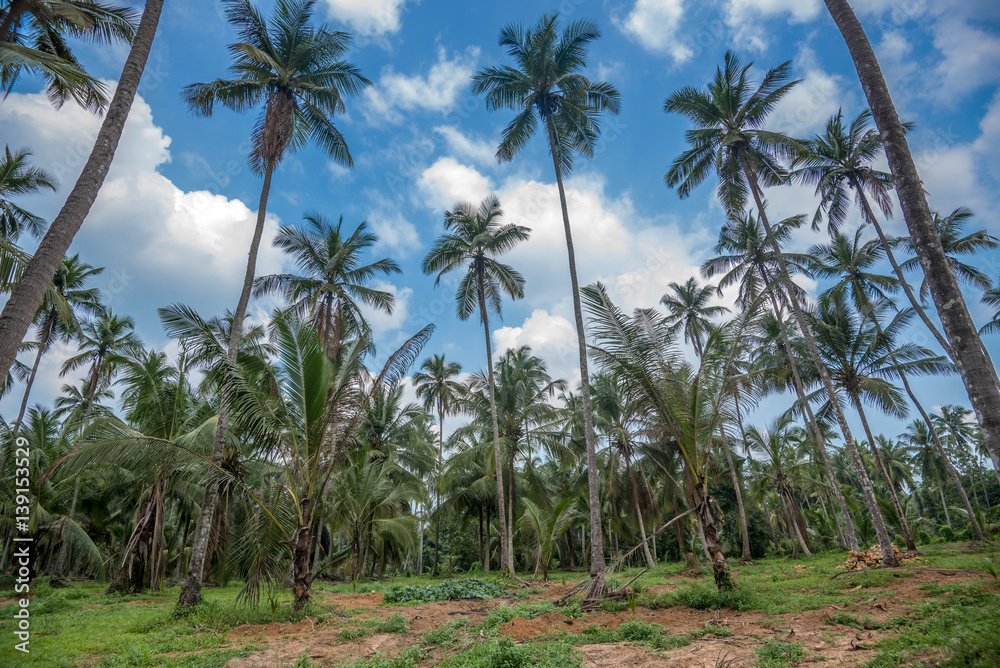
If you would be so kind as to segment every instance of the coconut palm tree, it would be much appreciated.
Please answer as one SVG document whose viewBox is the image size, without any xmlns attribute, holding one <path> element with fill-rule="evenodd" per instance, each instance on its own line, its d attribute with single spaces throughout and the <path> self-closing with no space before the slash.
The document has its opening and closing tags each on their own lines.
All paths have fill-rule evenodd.
<svg viewBox="0 0 1000 668">
<path fill-rule="evenodd" d="M 905 127 L 899 118 L 872 47 L 848 0 L 823 0 L 843 37 L 853 60 L 882 140 L 899 199 L 902 212 L 934 302 L 950 345 L 951 355 L 960 373 L 982 429 L 985 444 L 1000 482 L 1000 390 L 995 369 L 989 361 L 936 228 L 923 186 L 905 136 Z"/>
<path fill-rule="evenodd" d="M 941 502 L 947 525 L 952 527 L 949 509 L 944 494 L 945 481 L 949 474 L 949 464 L 940 456 L 926 423 L 922 420 L 916 420 L 909 424 L 900 438 L 908 443 L 914 466 L 920 474 L 922 484 L 926 489 L 933 483 L 937 484 Z"/>
<path fill-rule="evenodd" d="M 819 276 L 840 278 L 840 281 L 829 290 L 848 294 L 858 312 L 870 314 L 872 323 L 879 335 L 883 334 L 876 305 L 894 305 L 889 295 L 900 283 L 894 277 L 873 273 L 872 268 L 879 260 L 886 246 L 874 241 L 862 242 L 863 229 L 858 229 L 852 241 L 838 233 L 834 233 L 833 243 L 826 245 L 818 245 L 812 249 L 813 269 Z M 971 517 L 972 508 L 963 485 L 946 454 L 934 424 L 910 386 L 907 376 L 898 366 L 891 342 L 883 341 L 891 363 L 897 366 L 898 376 L 911 402 L 921 415 L 940 456 L 946 464 Z M 985 539 L 974 516 L 971 520 L 979 540 Z"/>
<path fill-rule="evenodd" d="M 8 93 L 24 72 L 32 72 L 45 80 L 47 94 L 57 108 L 72 97 L 80 106 L 96 112 L 103 110 L 107 105 L 106 88 L 102 82 L 89 75 L 77 59 L 67 38 L 80 39 L 103 45 L 131 42 L 136 33 L 135 22 L 137 17 L 133 9 L 87 0 L 21 0 L 7 3 L 0 11 L 0 86 Z"/>
<path fill-rule="evenodd" d="M 544 14 L 535 25 L 526 30 L 520 25 L 510 24 L 500 32 L 499 43 L 515 60 L 516 66 L 486 67 L 473 78 L 475 94 L 485 94 L 487 109 L 511 109 L 517 114 L 504 130 L 496 155 L 499 162 L 511 161 L 528 142 L 541 122 L 544 129 L 555 172 L 566 242 L 578 346 L 588 463 L 591 524 L 591 596 L 601 596 L 605 589 L 603 578 L 603 555 L 595 436 L 590 398 L 586 340 L 572 235 L 563 177 L 571 171 L 575 153 L 591 158 L 600 132 L 598 120 L 601 113 L 619 114 L 620 108 L 619 92 L 608 82 L 592 81 L 581 73 L 587 63 L 587 46 L 601 35 L 595 22 L 583 20 L 572 22 L 560 33 L 557 13 Z"/>
<path fill-rule="evenodd" d="M 491 195 L 482 201 L 476 209 L 470 203 L 460 203 L 445 214 L 445 234 L 438 238 L 423 262 L 424 274 L 436 274 L 435 285 L 439 284 L 443 275 L 467 265 L 467 270 L 456 288 L 457 316 L 464 321 L 477 311 L 484 330 L 486 345 L 488 388 L 496 469 L 499 529 L 501 534 L 501 570 L 514 571 L 512 539 L 505 515 L 503 472 L 496 404 L 489 311 L 501 316 L 503 293 L 514 299 L 523 297 L 524 278 L 517 270 L 496 260 L 497 256 L 503 255 L 528 238 L 530 230 L 523 226 L 500 223 L 503 215 L 498 197 Z"/>
<path fill-rule="evenodd" d="M 802 362 L 796 355 L 789 329 L 782 314 L 782 304 L 787 301 L 787 289 L 800 290 L 795 284 L 779 286 L 780 275 L 768 235 L 756 217 L 749 213 L 730 219 L 721 231 L 715 250 L 716 256 L 704 262 L 701 271 L 708 279 L 720 273 L 719 291 L 738 284 L 738 303 L 746 310 L 762 296 L 766 296 L 773 309 L 772 318 L 765 314 L 762 324 L 766 328 L 768 324 L 777 325 L 777 337 L 768 345 L 757 346 L 756 356 L 767 355 L 770 351 L 786 352 L 780 364 L 765 367 L 783 370 L 779 376 L 770 375 L 765 382 L 778 384 L 769 389 L 783 391 L 788 387 L 786 369 L 791 371 L 792 386 L 802 407 L 810 434 L 820 450 L 828 478 L 835 481 L 832 464 L 823 444 L 827 443 L 806 398 L 806 388 L 800 369 Z M 846 503 L 839 486 L 832 486 L 840 511 L 844 535 L 848 549 L 857 550 L 858 544 Z M 781 245 L 786 243 L 804 220 L 800 215 L 780 221 L 772 227 L 771 236 Z M 784 252 L 785 265 L 801 273 L 808 273 L 809 255 Z"/>
<path fill-rule="evenodd" d="M 253 297 L 280 292 L 290 305 L 291 313 L 311 319 L 330 355 L 337 356 L 346 331 L 356 331 L 368 336 L 367 325 L 360 311 L 360 303 L 391 315 L 394 306 L 394 296 L 389 292 L 372 288 L 367 285 L 379 277 L 401 273 L 398 263 L 386 257 L 366 264 L 360 255 L 378 242 L 377 236 L 369 230 L 364 220 L 351 232 L 343 228 L 343 216 L 335 225 L 321 215 L 314 213 L 305 216 L 306 230 L 293 226 L 282 226 L 272 244 L 295 259 L 301 274 L 279 274 L 260 277 L 255 281 Z"/>
<path fill-rule="evenodd" d="M 843 291 L 832 291 L 821 298 L 815 324 L 817 342 L 828 366 L 835 386 L 842 390 L 858 413 L 878 469 L 885 481 L 908 548 L 914 550 L 915 544 L 904 514 L 865 412 L 863 403 L 868 403 L 894 417 L 905 417 L 907 410 L 902 394 L 889 380 L 900 375 L 947 373 L 951 368 L 944 358 L 934 356 L 928 349 L 911 343 L 895 346 L 895 341 L 912 320 L 912 311 L 899 312 L 885 326 L 873 324 L 879 313 L 873 309 L 865 313 L 855 313 L 849 308 Z"/>
<path fill-rule="evenodd" d="M 96 315 L 101 309 L 99 289 L 84 287 L 86 282 L 92 277 L 100 274 L 103 270 L 79 261 L 79 255 L 64 259 L 54 277 L 53 284 L 47 292 L 35 320 L 36 340 L 31 344 L 35 351 L 35 358 L 27 380 L 18 415 L 12 428 L 12 438 L 16 436 L 25 412 L 41 359 L 53 343 L 60 340 L 67 341 L 80 332 L 79 314 Z M 4 466 L 0 464 L 0 472 Z"/>
<path fill-rule="evenodd" d="M 146 0 L 145 8 L 113 97 L 99 131 L 92 151 L 73 189 L 19 278 L 0 314 L 0 378 L 5 378 L 14 362 L 20 346 L 63 258 L 94 202 L 111 165 L 152 45 L 164 0 Z"/>
<path fill-rule="evenodd" d="M 253 286 L 258 251 L 263 231 L 272 176 L 287 151 L 296 151 L 313 141 L 336 163 L 347 168 L 354 165 L 346 140 L 333 123 L 333 114 L 345 112 L 344 97 L 359 93 L 370 84 L 353 64 L 343 59 L 350 44 L 349 34 L 312 24 L 315 0 L 290 0 L 276 4 L 273 18 L 267 22 L 249 0 L 225 0 L 227 20 L 237 29 L 239 40 L 228 48 L 235 58 L 230 70 L 235 78 L 188 85 L 184 90 L 185 100 L 195 115 L 212 116 L 216 102 L 240 114 L 262 104 L 264 108 L 253 131 L 249 160 L 252 171 L 263 178 L 255 226 L 241 293 L 234 311 L 228 353 L 231 361 L 235 362 L 247 306 Z M 216 495 L 207 489 L 191 557 L 191 569 L 179 602 L 181 606 L 198 604 L 211 515 L 215 511 Z M 223 401 L 213 455 L 218 460 L 221 456 L 227 425 L 227 407 Z"/>
<path fill-rule="evenodd" d="M 0 159 L 0 238 L 10 242 L 16 242 L 21 234 L 26 231 L 39 238 L 44 231 L 45 224 L 44 220 L 13 203 L 12 198 L 36 194 L 45 189 L 55 192 L 57 184 L 53 176 L 41 169 L 30 164 L 28 160 L 31 154 L 27 149 L 19 149 L 12 153 L 9 146 L 5 146 L 3 155 Z"/>
<path fill-rule="evenodd" d="M 711 319 L 730 311 L 724 306 L 712 306 L 708 304 L 717 288 L 709 284 L 700 287 L 696 278 L 691 276 L 683 285 L 672 281 L 668 286 L 672 293 L 664 294 L 660 302 L 667 309 L 669 321 L 674 332 L 683 332 L 685 343 L 689 343 L 693 346 L 696 356 L 701 357 L 703 343 L 712 327 Z"/>
<path fill-rule="evenodd" d="M 805 319 L 804 314 L 785 259 L 765 210 L 762 188 L 787 183 L 787 173 L 778 160 L 792 156 L 798 147 L 798 143 L 781 133 L 763 129 L 768 115 L 797 82 L 790 80 L 790 61 L 767 71 L 758 87 L 750 80 L 749 72 L 752 62 L 744 66 L 732 52 L 727 52 L 724 63 L 705 92 L 688 86 L 671 94 L 665 104 L 665 111 L 680 113 L 688 117 L 696 127 L 686 134 L 690 148 L 673 161 L 665 177 L 666 185 L 677 188 L 680 197 L 685 197 L 714 171 L 719 175 L 717 193 L 727 213 L 732 217 L 742 213 L 747 203 L 748 193 L 753 198 L 758 216 L 774 255 L 780 284 L 784 286 L 791 312 L 806 341 L 810 356 L 825 389 L 860 478 L 866 503 L 879 536 L 885 566 L 894 566 L 896 561 L 891 545 L 891 538 L 879 513 L 877 501 L 864 470 L 860 453 L 854 458 L 855 442 L 845 415 L 835 398 L 836 392 Z"/>
<path fill-rule="evenodd" d="M 135 331 L 135 321 L 129 316 L 118 316 L 109 309 L 102 309 L 95 319 L 86 323 L 80 328 L 78 349 L 77 353 L 64 361 L 59 374 L 64 375 L 80 368 L 87 367 L 86 382 L 83 410 L 87 410 L 99 390 L 106 389 L 112 385 L 119 366 L 126 358 L 137 355 L 142 349 L 142 343 Z"/>
<path fill-rule="evenodd" d="M 991 287 L 984 293 L 982 300 L 983 303 L 995 309 L 997 309 L 990 321 L 983 326 L 980 331 L 981 334 L 994 334 L 1000 332 L 1000 287 Z"/>
<path fill-rule="evenodd" d="M 455 379 L 461 372 L 461 365 L 455 362 L 446 362 L 444 355 L 434 355 L 422 363 L 420 372 L 414 376 L 413 381 L 416 388 L 417 397 L 423 401 L 424 409 L 428 411 L 436 411 L 438 418 L 438 455 L 436 468 L 437 472 L 435 483 L 436 505 L 440 507 L 441 476 L 444 471 L 443 442 L 443 422 L 445 415 L 452 411 L 461 387 Z M 439 542 L 440 518 L 435 521 L 435 552 L 433 572 L 437 574 L 439 562 Z"/>
</svg>

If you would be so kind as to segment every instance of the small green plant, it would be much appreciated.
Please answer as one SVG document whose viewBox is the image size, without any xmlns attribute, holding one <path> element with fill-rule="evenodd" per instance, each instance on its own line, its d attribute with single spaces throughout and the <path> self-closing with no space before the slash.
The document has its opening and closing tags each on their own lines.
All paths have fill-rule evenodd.
<svg viewBox="0 0 1000 668">
<path fill-rule="evenodd" d="M 626 592 L 627 605 L 630 611 L 630 615 L 634 620 L 636 608 L 636 595 L 632 592 Z"/>
<path fill-rule="evenodd" d="M 788 643 L 780 641 L 772 640 L 755 649 L 755 664 L 761 668 L 782 668 L 795 665 L 805 657 L 805 651 L 800 643 Z"/>
<path fill-rule="evenodd" d="M 992 559 L 987 557 L 982 560 L 982 570 L 992 577 L 995 585 L 1000 587 L 1000 565 Z"/>
<path fill-rule="evenodd" d="M 425 586 L 392 586 L 385 591 L 384 598 L 384 603 L 432 602 L 446 600 L 475 599 L 491 599 L 503 595 L 504 591 L 500 585 L 475 578 L 467 578 L 456 580 L 445 580 L 436 584 Z"/>
<path fill-rule="evenodd" d="M 291 668 L 315 668 L 316 664 L 311 658 L 307 651 L 304 651 L 299 654 L 297 659 Z"/>
</svg>

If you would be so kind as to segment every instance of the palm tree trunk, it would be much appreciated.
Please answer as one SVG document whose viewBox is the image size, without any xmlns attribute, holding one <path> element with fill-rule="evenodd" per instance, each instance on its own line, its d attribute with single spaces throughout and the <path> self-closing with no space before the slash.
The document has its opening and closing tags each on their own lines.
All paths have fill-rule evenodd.
<svg viewBox="0 0 1000 668">
<path fill-rule="evenodd" d="M 787 519 L 793 539 L 802 550 L 806 557 L 813 556 L 802 534 L 798 520 L 795 512 L 794 505 L 789 493 L 783 490 L 782 497 L 784 501 Z"/>
<path fill-rule="evenodd" d="M 16 439 L 28 404 L 30 392 L 34 383 L 41 358 L 45 351 L 51 330 L 54 316 L 50 315 L 46 320 L 46 324 L 38 338 L 38 348 L 30 374 L 27 380 L 19 411 L 10 433 L 10 447 L 4 447 L 3 454 L 0 458 L 0 477 L 3 473 L 10 454 L 16 446 Z"/>
<path fill-rule="evenodd" d="M 201 590 L 212 525 L 217 511 L 219 491 L 215 483 L 210 483 L 206 488 L 193 540 L 187 580 L 179 597 L 178 606 L 197 605 L 201 600 Z M 227 355 L 231 363 L 236 364 L 242 332 L 242 328 L 254 281 L 257 257 L 262 236 L 274 164 L 270 162 L 265 171 L 260 197 L 256 223 L 248 254 L 248 260 L 242 290 L 233 316 Z M 219 398 L 219 416 L 213 440 L 211 462 L 217 466 L 222 462 L 228 425 L 228 401 L 223 392 Z"/>
<path fill-rule="evenodd" d="M 417 575 L 421 575 L 423 571 L 423 546 L 424 532 L 423 519 L 422 517 L 418 519 L 419 529 L 419 538 L 416 563 L 416 567 Z"/>
<path fill-rule="evenodd" d="M 742 538 L 742 550 L 741 563 L 747 564 L 752 561 L 746 515 L 741 488 L 741 482 L 735 468 L 728 438 L 724 433 L 721 433 L 723 449 L 726 457 L 732 483 L 736 494 Z"/>
<path fill-rule="evenodd" d="M 782 280 L 786 286 L 787 295 L 798 325 L 806 342 L 812 359 L 824 386 L 860 480 L 865 501 L 873 520 L 882 550 L 883 567 L 895 567 L 899 565 L 892 548 L 892 542 L 877 504 L 872 487 L 845 416 L 837 399 L 836 393 L 826 367 L 820 355 L 813 336 L 806 322 L 797 298 L 784 256 L 774 234 L 766 214 L 758 182 L 743 149 L 738 149 L 741 165 L 750 187 L 761 221 L 765 228 L 768 240 L 774 252 Z"/>
<path fill-rule="evenodd" d="M 694 490 L 697 518 L 702 540 L 712 569 L 715 583 L 719 591 L 728 591 L 734 588 L 728 566 L 724 554 L 722 542 L 718 534 L 718 529 L 709 506 L 709 499 L 702 483 L 698 482 Z"/>
<path fill-rule="evenodd" d="M 56 573 L 60 575 L 67 575 L 66 564 L 68 556 L 69 541 L 66 538 L 64 529 L 62 537 L 59 554 L 56 564 Z M 77 475 L 75 482 L 74 491 L 71 503 L 70 511 L 66 521 L 72 521 L 76 511 L 78 500 L 80 485 L 80 475 Z"/>
<path fill-rule="evenodd" d="M 950 529 L 952 528 L 952 524 L 950 519 L 950 515 L 948 509 L 943 490 L 943 484 L 939 483 L 939 491 L 941 499 L 942 507 L 944 511 L 946 519 L 946 523 Z"/>
<path fill-rule="evenodd" d="M 438 515 L 435 519 L 435 552 L 433 570 L 433 574 L 437 576 L 439 565 L 440 529 L 440 486 L 441 470 L 443 463 L 443 410 L 439 414 L 439 449 L 437 465 L 438 467 L 438 474 L 436 477 L 435 491 L 436 501 L 436 510 Z"/>
<path fill-rule="evenodd" d="M 10 295 L 0 314 L 0 378 L 5 378 L 13 363 L 19 347 L 67 250 L 88 214 L 106 177 L 114 156 L 152 45 L 164 0 L 147 0 L 144 11 L 115 91 L 98 134 L 94 147 L 82 172 L 62 208 L 52 223 Z"/>
<path fill-rule="evenodd" d="M 513 575 L 513 555 L 508 553 L 506 541 L 507 528 L 503 474 L 503 463 L 500 448 L 499 430 L 495 395 L 491 337 L 484 293 L 482 276 L 478 276 L 478 291 L 479 299 L 480 315 L 484 328 L 486 344 L 489 400 L 491 413 L 493 435 L 494 455 L 496 471 L 499 531 L 500 537 L 500 570 Z"/>
<path fill-rule="evenodd" d="M 627 474 L 632 492 L 632 499 L 640 530 L 644 556 L 648 567 L 655 568 L 655 562 L 650 552 L 645 529 L 641 506 L 640 507 L 637 485 L 631 463 L 630 458 L 626 453 L 625 460 Z"/>
<path fill-rule="evenodd" d="M 601 513 L 596 451 L 596 441 L 591 404 L 586 337 L 582 313 L 573 242 L 567 204 L 555 138 L 555 129 L 551 116 L 545 113 L 548 140 L 556 177 L 566 240 L 579 353 L 581 380 L 581 396 L 584 414 L 588 472 L 588 487 L 590 512 L 591 551 L 590 570 L 591 582 L 588 589 L 588 598 L 602 597 L 606 591 L 604 576 L 605 563 L 601 530 Z"/>
<path fill-rule="evenodd" d="M 848 392 L 861 420 L 871 450 L 879 470 L 886 484 L 893 507 L 897 513 L 907 550 L 914 551 L 916 547 L 904 512 L 898 499 L 896 491 L 869 425 L 865 411 L 859 397 L 854 391 Z"/>
<path fill-rule="evenodd" d="M 781 316 L 781 310 L 776 298 L 772 292 L 771 300 L 776 316 L 784 345 L 788 354 L 790 367 L 793 379 L 793 385 L 805 412 L 807 425 L 814 440 L 821 453 L 826 471 L 832 482 L 832 487 L 843 517 L 848 550 L 859 551 L 859 546 L 856 533 L 842 491 L 839 486 L 828 455 L 823 438 L 811 406 L 807 400 L 803 383 L 794 356 L 794 352 L 784 319 Z M 766 272 L 764 281 L 769 282 Z"/>
<path fill-rule="evenodd" d="M 945 332 L 951 345 L 952 357 L 962 377 L 980 425 L 986 445 L 1000 483 L 1000 387 L 985 355 L 983 346 L 934 224 L 932 214 L 900 121 L 876 57 L 862 27 L 847 0 L 824 0 L 848 47 L 881 137 L 903 213 L 916 254 L 919 259 Z"/>
</svg>

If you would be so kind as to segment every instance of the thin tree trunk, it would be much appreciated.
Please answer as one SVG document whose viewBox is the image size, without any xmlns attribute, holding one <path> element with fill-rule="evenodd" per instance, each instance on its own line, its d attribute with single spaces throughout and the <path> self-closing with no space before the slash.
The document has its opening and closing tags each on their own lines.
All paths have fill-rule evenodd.
<svg viewBox="0 0 1000 668">
<path fill-rule="evenodd" d="M 722 435 L 722 443 L 737 501 L 742 539 L 742 550 L 741 563 L 747 564 L 752 561 L 747 521 L 741 488 L 741 483 L 735 468 L 728 438 L 723 432 Z"/>
<path fill-rule="evenodd" d="M 115 91 L 98 134 L 94 147 L 81 174 L 60 211 L 52 223 L 10 295 L 0 315 L 0 378 L 6 378 L 21 343 L 66 252 L 89 212 L 108 173 L 150 52 L 164 0 L 147 0 L 143 13 Z"/>
<path fill-rule="evenodd" d="M 894 486 L 875 440 L 859 397 L 855 392 L 851 391 L 850 396 L 857 410 L 877 466 L 886 484 L 893 507 L 897 513 L 907 550 L 914 551 L 916 547 L 904 512 L 899 500 Z"/>
<path fill-rule="evenodd" d="M 435 534 L 435 553 L 433 569 L 433 574 L 437 576 L 439 565 L 440 531 L 440 485 L 441 469 L 443 465 L 443 411 L 439 411 L 439 449 L 437 465 L 438 467 L 438 473 L 435 488 L 436 503 Z"/>
<path fill-rule="evenodd" d="M 184 519 L 184 527 L 182 539 L 179 550 L 177 567 L 174 576 L 176 580 L 180 580 L 183 572 L 183 567 L 188 535 L 190 524 L 190 519 L 185 516 Z"/>
<path fill-rule="evenodd" d="M 423 571 L 423 553 L 424 523 L 422 517 L 419 521 L 419 538 L 417 558 L 417 575 L 421 575 Z"/>
<path fill-rule="evenodd" d="M 505 538 L 507 531 L 503 474 L 503 463 L 500 448 L 499 430 L 494 385 L 495 386 L 492 358 L 492 348 L 488 317 L 483 289 L 483 281 L 480 275 L 478 288 L 479 298 L 480 316 L 484 327 L 486 343 L 489 399 L 491 412 L 497 487 L 498 513 L 500 540 L 500 570 L 513 575 L 513 555 L 508 554 Z"/>
<path fill-rule="evenodd" d="M 728 565 L 725 558 L 722 543 L 718 534 L 718 529 L 709 507 L 709 502 L 704 486 L 701 482 L 697 482 L 695 488 L 696 513 L 703 543 L 708 554 L 709 563 L 712 567 L 714 580 L 718 590 L 727 591 L 734 588 L 731 578 Z"/>
<path fill-rule="evenodd" d="M 65 529 L 64 529 L 61 542 L 59 554 L 56 564 L 56 573 L 60 575 L 66 575 L 69 542 L 65 537 Z M 81 476 L 77 475 L 75 482 L 73 495 L 71 503 L 70 511 L 67 517 L 67 521 L 72 521 L 76 511 L 78 500 Z"/>
<path fill-rule="evenodd" d="M 48 338 L 47 334 L 43 337 L 42 333 L 39 333 L 38 349 L 25 389 L 17 417 L 13 425 L 9 438 L 10 445 L 3 448 L 3 454 L 0 458 L 0 476 L 2 476 L 5 469 L 10 454 L 16 447 L 16 441 L 23 419 L 29 399 L 30 392 L 32 388 L 40 362 L 40 360 L 46 349 L 42 342 L 47 342 Z M 47 324 L 45 329 L 50 333 L 53 315 L 47 318 Z"/>
<path fill-rule="evenodd" d="M 639 525 L 644 555 L 647 565 L 651 569 L 655 567 L 655 562 L 649 550 L 642 512 L 639 501 L 639 497 L 637 489 L 637 485 L 631 464 L 630 457 L 626 454 L 625 459 L 627 474 L 632 492 L 632 499 Z"/>
<path fill-rule="evenodd" d="M 739 148 L 739 157 L 760 217 L 776 259 L 792 310 L 828 396 L 861 483 L 863 494 L 874 524 L 881 548 L 884 567 L 894 567 L 899 565 L 892 548 L 892 541 L 886 528 L 871 485 L 845 416 L 841 408 L 827 369 L 820 355 L 813 336 L 804 318 L 783 254 L 767 217 L 757 179 L 746 158 L 745 151 Z"/>
<path fill-rule="evenodd" d="M 946 519 L 946 522 L 949 528 L 952 528 L 952 525 L 948 508 L 945 498 L 943 490 L 943 484 L 939 483 L 939 491 L 941 499 L 942 507 L 944 511 Z"/>
<path fill-rule="evenodd" d="M 604 576 L 605 561 L 601 533 L 601 514 L 596 452 L 596 441 L 591 404 L 586 338 L 576 268 L 575 255 L 567 204 L 555 138 L 555 129 L 551 116 L 546 113 L 545 117 L 550 151 L 552 156 L 560 202 L 566 240 L 576 329 L 577 333 L 581 378 L 581 393 L 584 415 L 588 473 L 588 487 L 590 511 L 591 550 L 590 569 L 591 582 L 588 589 L 587 598 L 602 597 L 606 591 Z"/>
<path fill-rule="evenodd" d="M 802 533 L 793 499 L 790 492 L 782 482 L 782 497 L 784 501 L 786 511 L 786 515 L 792 537 L 801 548 L 803 553 L 808 557 L 813 556 Z"/>
<path fill-rule="evenodd" d="M 821 453 L 826 471 L 832 482 L 832 487 L 839 506 L 844 523 L 848 550 L 859 551 L 859 546 L 856 533 L 842 491 L 839 486 L 828 455 L 823 437 L 810 404 L 807 399 L 803 383 L 798 368 L 787 327 L 781 315 L 781 310 L 773 293 L 771 299 L 781 334 L 789 359 L 789 364 L 793 379 L 793 385 L 805 412 L 807 425 L 817 446 Z M 769 282 L 769 277 L 765 274 L 765 282 Z"/>
<path fill-rule="evenodd" d="M 993 462 L 998 482 L 1000 482 L 1000 388 L 984 352 L 984 348 L 934 224 L 933 217 L 901 123 L 875 55 L 861 25 L 847 0 L 824 0 L 848 47 L 881 137 L 912 244 L 923 269 L 929 289 L 951 347 L 952 357 L 964 382 L 981 428 L 986 448 Z"/>
<path fill-rule="evenodd" d="M 196 527 L 189 564 L 188 577 L 179 598 L 178 606 L 197 605 L 201 600 L 201 591 L 212 526 L 218 503 L 219 490 L 216 483 L 210 483 L 207 487 Z M 229 362 L 236 363 L 242 332 L 243 322 L 253 286 L 257 258 L 265 221 L 266 211 L 274 165 L 269 163 L 265 171 L 254 232 L 249 249 L 247 265 L 242 289 L 237 306 L 233 314 L 228 350 Z M 229 419 L 228 401 L 224 391 L 219 396 L 219 416 L 213 440 L 211 462 L 217 466 L 222 462 Z"/>
</svg>

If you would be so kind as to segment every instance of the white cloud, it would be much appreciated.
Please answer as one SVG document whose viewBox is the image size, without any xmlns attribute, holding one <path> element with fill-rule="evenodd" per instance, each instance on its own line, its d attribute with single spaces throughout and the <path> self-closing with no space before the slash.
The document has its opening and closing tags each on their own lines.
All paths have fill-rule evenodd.
<svg viewBox="0 0 1000 668">
<path fill-rule="evenodd" d="M 980 87 L 1000 80 L 1000 38 L 994 33 L 976 26 L 968 19 L 946 13 L 933 22 L 934 46 L 942 53 L 935 69 L 937 84 L 932 86 L 934 98 L 945 105 L 954 105 L 964 96 Z"/>
<path fill-rule="evenodd" d="M 807 137 L 822 131 L 828 119 L 842 107 L 848 115 L 854 104 L 854 95 L 846 89 L 847 85 L 843 76 L 828 73 L 820 68 L 813 50 L 803 46 L 794 62 L 805 72 L 799 84 L 793 87 L 777 105 L 769 123 L 773 128 L 781 128 L 783 132 L 794 137 Z"/>
<path fill-rule="evenodd" d="M 394 308 L 391 314 L 373 308 L 364 304 L 360 305 L 363 316 L 371 328 L 376 340 L 400 329 L 409 316 L 409 307 L 410 301 L 413 296 L 413 290 L 408 287 L 401 287 L 384 280 L 375 280 L 368 286 L 377 290 L 393 293 L 395 300 Z"/>
<path fill-rule="evenodd" d="M 325 0 L 328 16 L 346 23 L 352 27 L 355 32 L 364 35 L 379 35 L 398 32 L 401 26 L 401 12 L 407 0 Z"/>
<path fill-rule="evenodd" d="M 615 24 L 624 32 L 650 51 L 667 53 L 677 63 L 682 63 L 690 59 L 693 52 L 678 35 L 678 28 L 684 13 L 684 0 L 637 0 L 632 10 L 624 20 L 615 20 Z"/>
<path fill-rule="evenodd" d="M 460 163 L 452 157 L 442 157 L 424 170 L 418 180 L 418 187 L 424 195 L 426 204 L 437 212 L 449 209 L 457 202 L 468 202 L 476 205 L 489 194 L 491 187 L 489 179 L 481 174 L 474 168 Z"/>
<path fill-rule="evenodd" d="M 455 126 L 439 126 L 434 128 L 435 132 L 443 138 L 449 151 L 461 158 L 465 158 L 483 166 L 488 166 L 496 164 L 495 154 L 496 150 L 495 146 L 489 141 L 466 135 Z"/>
<path fill-rule="evenodd" d="M 443 113 L 448 111 L 455 105 L 459 94 L 468 84 L 474 72 L 480 51 L 478 47 L 469 47 L 463 52 L 456 52 L 450 58 L 443 45 L 437 48 L 437 62 L 431 66 L 426 75 L 416 75 L 408 76 L 397 72 L 391 65 L 382 70 L 378 83 L 364 91 L 365 103 L 363 112 L 370 123 L 376 124 L 382 121 L 396 123 L 403 121 L 403 112 L 420 110 Z"/>
<path fill-rule="evenodd" d="M 765 50 L 769 44 L 768 31 L 761 20 L 780 15 L 790 14 L 789 23 L 801 23 L 817 18 L 821 6 L 818 0 L 728 0 L 725 15 L 726 24 L 733 30 L 738 42 L 745 42 L 752 48 L 759 51 Z"/>
<path fill-rule="evenodd" d="M 367 217 L 367 221 L 371 229 L 378 237 L 377 249 L 390 249 L 398 255 L 407 255 L 411 251 L 419 246 L 419 237 L 413 224 L 407 220 L 397 206 L 389 200 L 377 194 L 371 194 L 374 205 Z"/>
<path fill-rule="evenodd" d="M 548 372 L 554 378 L 561 378 L 570 382 L 571 386 L 575 386 L 580 381 L 578 344 L 575 328 L 567 318 L 557 315 L 552 315 L 543 309 L 535 309 L 521 326 L 504 326 L 493 331 L 492 336 L 494 343 L 494 356 L 497 360 L 505 351 L 523 346 L 529 346 L 533 354 L 545 360 Z"/>
</svg>

